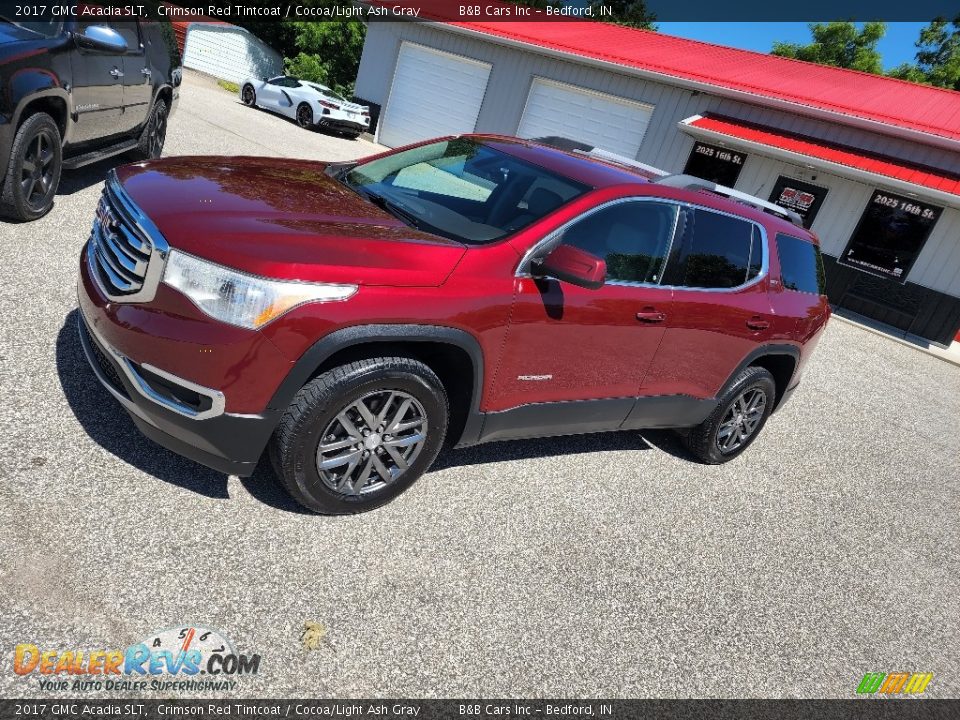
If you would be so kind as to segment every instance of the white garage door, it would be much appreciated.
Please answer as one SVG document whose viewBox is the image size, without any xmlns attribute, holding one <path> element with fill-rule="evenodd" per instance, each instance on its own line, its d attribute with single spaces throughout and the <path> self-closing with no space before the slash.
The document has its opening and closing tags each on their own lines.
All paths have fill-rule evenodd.
<svg viewBox="0 0 960 720">
<path fill-rule="evenodd" d="M 283 73 L 283 61 L 278 53 L 251 34 L 240 28 L 232 26 L 195 23 L 188 26 L 183 55 L 183 65 L 222 79 L 237 83 L 247 78 L 262 78 L 273 77 Z"/>
<path fill-rule="evenodd" d="M 653 111 L 652 106 L 615 96 L 540 78 L 534 78 L 517 135 L 526 138 L 558 136 L 582 142 L 632 158 L 636 157 Z"/>
<path fill-rule="evenodd" d="M 380 123 L 378 142 L 391 147 L 395 147 L 432 137 L 474 131 L 477 118 L 486 88 L 491 66 L 486 63 L 439 51 L 420 45 L 404 42 L 401 46 L 386 111 Z"/>
</svg>

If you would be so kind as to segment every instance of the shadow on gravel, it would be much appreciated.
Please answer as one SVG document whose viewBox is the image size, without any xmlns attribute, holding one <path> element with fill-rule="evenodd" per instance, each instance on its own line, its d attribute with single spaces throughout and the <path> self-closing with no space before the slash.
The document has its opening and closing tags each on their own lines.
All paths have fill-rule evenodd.
<svg viewBox="0 0 960 720">
<path fill-rule="evenodd" d="M 64 323 L 58 334 L 56 346 L 56 362 L 59 379 L 65 396 L 73 413 L 87 434 L 102 447 L 125 462 L 163 481 L 211 498 L 228 498 L 226 476 L 170 452 L 144 437 L 136 428 L 126 412 L 100 384 L 87 362 L 80 341 L 77 324 L 79 310 L 74 310 L 66 316 Z"/>
<path fill-rule="evenodd" d="M 107 173 L 114 168 L 137 161 L 136 157 L 130 153 L 126 153 L 108 158 L 74 170 L 64 170 L 61 175 L 61 179 L 56 195 L 71 195 L 94 185 L 101 184 L 106 180 Z"/>
<path fill-rule="evenodd" d="M 646 430 L 640 432 L 650 445 L 666 453 L 679 459 L 695 463 L 701 464 L 699 460 L 692 455 L 685 447 L 680 436 L 676 432 L 668 430 Z"/>
</svg>

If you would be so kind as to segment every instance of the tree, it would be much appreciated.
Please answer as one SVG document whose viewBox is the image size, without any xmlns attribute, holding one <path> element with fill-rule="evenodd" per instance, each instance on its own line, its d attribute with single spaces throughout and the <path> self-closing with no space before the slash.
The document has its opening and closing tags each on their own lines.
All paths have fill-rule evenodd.
<svg viewBox="0 0 960 720">
<path fill-rule="evenodd" d="M 594 9 L 594 18 L 615 24 L 641 29 L 656 30 L 655 17 L 647 8 L 644 0 L 591 0 L 590 4 Z M 606 7 L 612 9 L 612 16 L 599 16 L 600 7 Z"/>
<path fill-rule="evenodd" d="M 931 85 L 960 91 L 960 16 L 956 17 L 950 24 L 942 18 L 936 19 L 921 31 L 919 40 L 916 44 L 918 51 L 916 55 L 917 64 L 916 68 Z"/>
<path fill-rule="evenodd" d="M 813 39 L 812 43 L 805 45 L 791 43 L 775 42 L 771 51 L 774 55 L 877 74 L 883 71 L 880 53 L 876 50 L 876 45 L 886 32 L 886 24 L 882 22 L 866 22 L 861 29 L 854 22 L 830 22 L 828 23 L 813 23 L 808 26 Z"/>
<path fill-rule="evenodd" d="M 296 56 L 286 58 L 285 63 L 288 73 L 309 80 L 313 80 L 329 86 L 348 97 L 353 94 L 353 86 L 356 79 L 365 36 L 366 27 L 361 21 L 296 21 L 289 24 L 293 26 L 295 37 L 295 45 L 299 52 Z"/>
</svg>

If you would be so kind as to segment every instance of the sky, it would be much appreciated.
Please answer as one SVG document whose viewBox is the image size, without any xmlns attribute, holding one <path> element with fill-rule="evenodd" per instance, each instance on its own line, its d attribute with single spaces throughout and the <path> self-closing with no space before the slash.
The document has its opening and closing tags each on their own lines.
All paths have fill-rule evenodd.
<svg viewBox="0 0 960 720">
<path fill-rule="evenodd" d="M 808 44 L 812 40 L 806 23 L 792 22 L 657 22 L 661 33 L 768 53 L 775 40 Z M 914 62 L 916 50 L 914 44 L 926 23 L 916 22 L 889 22 L 887 26 L 887 33 L 878 45 L 885 69 L 890 69 L 905 62 Z"/>
</svg>

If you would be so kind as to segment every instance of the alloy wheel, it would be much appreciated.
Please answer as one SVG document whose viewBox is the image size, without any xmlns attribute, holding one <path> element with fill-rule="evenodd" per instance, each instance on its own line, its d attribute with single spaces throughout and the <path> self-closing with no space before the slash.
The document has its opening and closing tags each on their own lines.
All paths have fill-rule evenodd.
<svg viewBox="0 0 960 720">
<path fill-rule="evenodd" d="M 730 406 L 719 426 L 716 437 L 717 446 L 721 453 L 728 454 L 738 449 L 748 442 L 755 432 L 764 416 L 767 400 L 766 393 L 759 388 L 751 388 L 742 393 Z"/>
<path fill-rule="evenodd" d="M 149 153 L 151 158 L 158 158 L 161 154 L 165 140 L 165 136 L 167 128 L 167 112 L 164 106 L 159 106 L 149 132 Z"/>
<path fill-rule="evenodd" d="M 418 458 L 427 440 L 428 424 L 426 413 L 421 403 L 410 394 L 397 390 L 382 390 L 369 393 L 343 408 L 326 427 L 319 442 L 316 459 L 319 476 L 329 489 L 346 496 L 357 496 L 369 494 L 395 482 Z"/>
<path fill-rule="evenodd" d="M 253 105 L 255 98 L 255 94 L 253 88 L 249 86 L 245 86 L 243 92 L 242 99 L 245 104 L 249 105 Z"/>
<path fill-rule="evenodd" d="M 47 130 L 41 130 L 29 143 L 24 154 L 21 170 L 21 187 L 24 199 L 29 206 L 35 209 L 42 207 L 45 199 L 52 185 L 56 168 L 54 161 L 54 139 Z"/>
<path fill-rule="evenodd" d="M 302 105 L 297 112 L 297 118 L 298 124 L 302 127 L 308 127 L 312 122 L 312 111 L 308 106 Z"/>
</svg>

